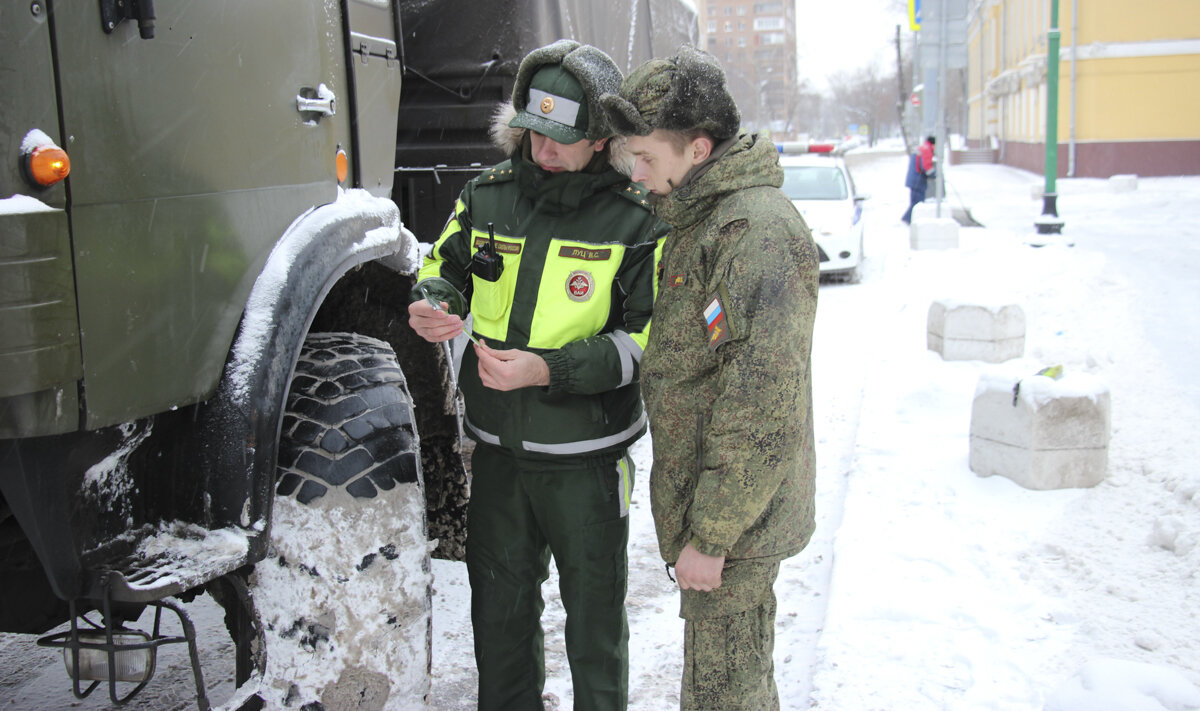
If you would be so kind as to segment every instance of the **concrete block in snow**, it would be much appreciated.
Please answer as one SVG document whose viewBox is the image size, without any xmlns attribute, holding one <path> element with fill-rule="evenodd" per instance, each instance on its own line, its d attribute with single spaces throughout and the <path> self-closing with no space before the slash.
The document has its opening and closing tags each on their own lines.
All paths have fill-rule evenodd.
<svg viewBox="0 0 1200 711">
<path fill-rule="evenodd" d="M 1138 185 L 1138 176 L 1134 174 L 1112 175 L 1108 180 L 1108 182 L 1111 190 L 1116 193 L 1136 192 Z"/>
<path fill-rule="evenodd" d="M 910 245 L 913 250 L 928 249 L 953 249 L 959 246 L 959 223 L 951 217 L 933 218 L 926 218 L 918 219 L 915 215 L 910 225 Z"/>
<path fill-rule="evenodd" d="M 934 301 L 930 306 L 927 319 L 927 348 L 938 353 L 946 360 L 977 360 L 996 363 L 1020 357 L 1024 354 L 1026 324 L 1023 310 L 1017 305 L 990 305 L 968 304 L 942 299 Z"/>
<path fill-rule="evenodd" d="M 1067 373 L 1058 380 L 1038 374 L 1021 378 L 1000 374 L 986 374 L 981 377 L 974 398 L 971 417 L 969 467 L 980 476 L 1003 475 L 1024 487 L 1037 490 L 1091 487 L 1103 480 L 1107 472 L 1109 438 L 1111 427 L 1110 397 L 1107 386 L 1096 377 L 1085 373 Z"/>
</svg>

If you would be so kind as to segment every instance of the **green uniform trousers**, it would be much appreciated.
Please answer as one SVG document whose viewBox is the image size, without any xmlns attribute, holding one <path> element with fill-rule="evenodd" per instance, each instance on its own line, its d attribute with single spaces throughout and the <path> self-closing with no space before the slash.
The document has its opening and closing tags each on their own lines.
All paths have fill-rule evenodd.
<svg viewBox="0 0 1200 711">
<path fill-rule="evenodd" d="M 624 604 L 627 586 L 628 499 L 632 489 L 633 465 L 627 456 L 615 463 L 565 464 L 570 468 L 552 469 L 540 462 L 534 467 L 495 447 L 479 444 L 473 452 L 471 494 L 468 510 L 467 564 L 472 593 L 471 609 L 479 684 L 479 711 L 541 711 L 545 676 L 543 631 L 540 620 L 544 607 L 540 586 L 548 578 L 550 554 L 554 556 L 566 618 L 565 638 L 576 710 L 625 710 L 628 696 L 628 626 Z"/>
<path fill-rule="evenodd" d="M 773 672 L 774 630 L 776 611 L 776 600 L 773 589 L 780 565 L 779 560 L 754 561 L 730 561 L 723 571 L 721 588 L 710 592 L 681 590 L 681 615 L 685 620 L 684 664 L 681 691 L 681 711 L 777 711 L 780 707 Z"/>
</svg>

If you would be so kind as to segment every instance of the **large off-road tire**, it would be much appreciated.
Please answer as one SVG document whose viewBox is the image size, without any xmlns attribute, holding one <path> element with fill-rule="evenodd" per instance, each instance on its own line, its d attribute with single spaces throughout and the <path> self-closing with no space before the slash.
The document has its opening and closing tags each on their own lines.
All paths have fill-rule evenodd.
<svg viewBox="0 0 1200 711">
<path fill-rule="evenodd" d="M 271 520 L 269 552 L 249 576 L 249 589 L 261 634 L 245 635 L 244 643 L 265 648 L 250 682 L 265 709 L 352 709 L 358 711 L 423 709 L 428 694 L 431 651 L 431 579 L 418 441 L 411 399 L 394 353 L 387 343 L 356 334 L 309 334 L 296 367 L 282 425 L 278 463 L 279 477 Z"/>
<path fill-rule="evenodd" d="M 277 493 L 307 504 L 332 488 L 341 488 L 355 498 L 374 498 L 379 490 L 390 490 L 398 484 L 418 483 L 420 462 L 414 427 L 413 407 L 396 355 L 387 343 L 356 334 L 312 334 L 307 338 L 295 370 L 283 420 L 278 463 L 280 474 Z"/>
</svg>

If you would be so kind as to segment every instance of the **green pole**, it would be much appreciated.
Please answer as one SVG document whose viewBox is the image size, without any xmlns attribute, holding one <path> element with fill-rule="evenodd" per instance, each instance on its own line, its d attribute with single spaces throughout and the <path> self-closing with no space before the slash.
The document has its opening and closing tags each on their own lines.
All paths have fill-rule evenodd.
<svg viewBox="0 0 1200 711">
<path fill-rule="evenodd" d="M 1064 223 L 1058 217 L 1056 205 L 1056 188 L 1058 148 L 1058 115 L 1060 30 L 1058 24 L 1059 0 L 1051 0 L 1050 28 L 1048 32 L 1047 99 L 1046 117 L 1045 180 L 1042 215 L 1036 222 L 1037 232 L 1044 234 L 1061 232 Z"/>
</svg>

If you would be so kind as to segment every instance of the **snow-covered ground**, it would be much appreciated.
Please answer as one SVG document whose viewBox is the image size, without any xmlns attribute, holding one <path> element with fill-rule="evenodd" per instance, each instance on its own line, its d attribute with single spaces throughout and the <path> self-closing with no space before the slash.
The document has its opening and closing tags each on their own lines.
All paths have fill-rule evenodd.
<svg viewBox="0 0 1200 711">
<path fill-rule="evenodd" d="M 947 170 L 949 201 L 963 200 L 985 228 L 962 228 L 958 250 L 913 251 L 899 217 L 907 203 L 902 154 L 853 154 L 850 160 L 860 191 L 869 193 L 865 277 L 860 285 L 822 285 L 813 360 L 819 467 L 818 531 L 807 550 L 784 564 L 776 587 L 779 609 L 775 657 L 782 707 L 839 711 L 949 709 L 1080 711 L 1176 711 L 1200 708 L 1200 478 L 1196 465 L 1200 410 L 1182 394 L 1195 386 L 1195 373 L 1172 371 L 1143 331 L 1140 294 L 1151 285 L 1131 282 L 1126 266 L 1089 242 L 1121 234 L 1134 246 L 1147 226 L 1173 225 L 1175 249 L 1194 251 L 1200 240 L 1200 178 L 1141 179 L 1135 193 L 1114 193 L 1103 180 L 1060 180 L 1059 211 L 1076 246 L 1028 247 L 1041 205 L 1030 193 L 1041 177 L 1001 166 L 954 166 Z M 968 440 L 972 399 L 981 375 L 999 367 L 1033 373 L 1054 363 L 1098 377 L 1111 392 L 1112 426 L 1107 480 L 1092 489 L 1032 492 L 999 477 L 981 478 L 968 469 Z M 633 451 L 639 469 L 630 548 L 631 710 L 658 711 L 677 707 L 683 636 L 676 592 L 658 555 L 648 503 L 649 441 L 644 438 Z M 1025 358 L 999 366 L 978 362 L 946 362 L 925 347 L 929 303 L 940 298 L 1018 303 L 1027 318 Z M 473 709 L 474 681 L 465 569 L 459 564 L 435 561 L 434 709 Z M 571 709 L 570 678 L 562 640 L 563 619 L 553 576 L 546 586 L 547 692 Z"/>
<path fill-rule="evenodd" d="M 1141 179 L 1134 193 L 1117 193 L 1103 180 L 1060 180 L 1059 211 L 1076 246 L 1027 246 L 1041 203 L 1030 195 L 1041 177 L 994 164 L 948 167 L 949 202 L 964 202 L 984 227 L 961 229 L 959 249 L 913 251 L 899 217 L 907 204 L 903 154 L 863 151 L 848 158 L 861 192 L 867 192 L 866 265 L 862 284 L 822 284 L 813 359 L 818 452 L 818 528 L 807 550 L 784 563 L 775 589 L 779 603 L 775 657 L 782 708 L 833 711 L 1179 711 L 1200 709 L 1200 533 L 1200 380 L 1194 368 L 1200 347 L 1200 177 Z M 981 376 L 1000 370 L 1031 374 L 1049 364 L 1096 377 L 1111 391 L 1112 424 L 1107 480 L 1092 489 L 1032 492 L 1000 477 L 980 478 L 967 466 L 971 403 Z M 630 540 L 631 711 L 676 709 L 683 646 L 677 591 L 658 556 L 647 492 L 651 443 L 645 437 L 633 450 L 638 469 Z M 948 362 L 926 348 L 926 313 L 934 299 L 1019 304 L 1027 317 L 1025 357 L 1008 363 Z M 468 589 L 464 564 L 435 560 L 433 693 L 430 708 L 439 711 L 475 709 L 475 685 Z M 102 691 L 82 702 L 72 699 L 59 655 L 8 635 L 0 637 L 0 709 L 110 709 Z M 563 711 L 573 707 L 556 577 L 546 584 L 547 693 Z M 218 700 L 228 695 L 231 650 L 215 606 L 203 596 L 194 605 L 204 647 L 205 676 Z M 131 708 L 192 709 L 186 656 L 165 649 L 156 678 Z"/>
</svg>

